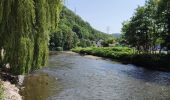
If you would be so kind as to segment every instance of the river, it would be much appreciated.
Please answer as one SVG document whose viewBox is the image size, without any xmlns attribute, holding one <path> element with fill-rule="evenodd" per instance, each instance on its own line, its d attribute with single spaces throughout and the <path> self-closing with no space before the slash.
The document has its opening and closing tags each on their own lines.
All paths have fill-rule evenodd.
<svg viewBox="0 0 170 100">
<path fill-rule="evenodd" d="M 129 64 L 128 65 L 122 64 L 118 62 L 112 61 L 108 59 L 104 59 L 99 57 L 89 56 L 80 56 L 79 54 L 68 52 L 64 52 L 56 55 L 50 56 L 49 61 L 48 67 L 43 68 L 34 72 L 26 77 L 24 84 L 25 87 L 22 92 L 24 96 L 24 100 L 170 100 L 170 73 L 166 72 L 148 70 L 146 69 Z"/>
</svg>

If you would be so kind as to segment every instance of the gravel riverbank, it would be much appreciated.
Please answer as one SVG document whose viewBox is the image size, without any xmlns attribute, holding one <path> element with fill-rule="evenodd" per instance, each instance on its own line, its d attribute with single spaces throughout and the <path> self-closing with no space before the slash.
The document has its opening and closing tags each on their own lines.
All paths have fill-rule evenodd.
<svg viewBox="0 0 170 100">
<path fill-rule="evenodd" d="M 3 96 L 2 100 L 22 100 L 22 97 L 19 93 L 19 88 L 16 87 L 16 85 L 9 83 L 11 82 L 5 81 L 1 81 L 2 85 L 3 92 Z"/>
<path fill-rule="evenodd" d="M 22 97 L 19 93 L 20 89 L 19 89 L 22 84 L 23 80 L 24 80 L 24 76 L 21 75 L 17 76 L 13 76 L 7 73 L 1 72 L 0 73 L 0 77 L 1 75 L 0 80 L 0 92 L 1 92 L 0 96 L 0 100 L 22 100 Z"/>
</svg>

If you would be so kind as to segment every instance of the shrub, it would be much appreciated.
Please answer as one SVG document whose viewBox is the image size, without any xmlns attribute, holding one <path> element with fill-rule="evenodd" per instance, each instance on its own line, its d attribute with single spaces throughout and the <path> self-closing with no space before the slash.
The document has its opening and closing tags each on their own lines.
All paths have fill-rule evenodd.
<svg viewBox="0 0 170 100">
<path fill-rule="evenodd" d="M 170 70 L 170 63 L 168 63 L 170 58 L 170 56 L 165 54 L 149 54 L 145 53 L 141 54 L 135 54 L 133 53 L 133 49 L 126 47 L 90 47 L 86 48 L 76 48 L 71 50 L 74 52 L 75 52 L 83 54 L 88 54 L 97 56 L 110 58 L 118 60 L 123 62 L 130 63 L 142 66 L 149 68 L 160 69 L 167 69 L 169 68 Z"/>
<path fill-rule="evenodd" d="M 58 47 L 57 46 L 56 51 L 63 51 L 63 48 L 62 47 Z"/>
</svg>

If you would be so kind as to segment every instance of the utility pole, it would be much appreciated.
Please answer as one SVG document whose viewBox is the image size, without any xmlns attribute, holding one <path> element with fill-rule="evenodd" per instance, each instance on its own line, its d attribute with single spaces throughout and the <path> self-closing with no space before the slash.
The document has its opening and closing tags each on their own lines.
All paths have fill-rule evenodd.
<svg viewBox="0 0 170 100">
<path fill-rule="evenodd" d="M 74 10 L 75 14 L 77 14 L 77 10 L 75 6 Z"/>
<path fill-rule="evenodd" d="M 108 35 L 110 33 L 110 29 L 109 25 L 106 29 Z"/>
</svg>

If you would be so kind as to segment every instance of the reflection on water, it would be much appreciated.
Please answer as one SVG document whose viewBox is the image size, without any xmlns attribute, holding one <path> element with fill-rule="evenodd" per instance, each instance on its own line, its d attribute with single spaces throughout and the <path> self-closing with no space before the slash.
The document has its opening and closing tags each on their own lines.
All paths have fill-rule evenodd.
<svg viewBox="0 0 170 100">
<path fill-rule="evenodd" d="M 32 75 L 31 75 L 27 77 L 26 78 L 23 85 L 24 85 L 24 89 L 20 91 L 22 92 L 20 93 L 24 96 L 24 100 L 45 100 L 50 96 L 56 94 L 57 94 L 57 92 L 62 90 L 62 89 L 61 85 L 58 84 L 55 78 L 49 77 L 49 75 L 44 73 L 37 73 Z"/>
<path fill-rule="evenodd" d="M 40 70 L 36 74 L 32 76 L 27 78 L 25 84 L 26 87 L 24 92 L 26 100 L 170 100 L 170 73 L 167 72 L 153 71 L 145 69 L 131 65 L 126 65 L 112 61 L 108 60 L 103 60 L 95 57 L 89 56 L 84 57 L 77 54 L 74 54 L 65 52 L 58 55 L 54 55 L 50 56 L 49 63 L 48 67 Z M 54 80 L 58 77 L 58 81 Z M 40 80 L 39 77 L 43 77 Z M 47 74 L 40 74 L 45 73 Z"/>
</svg>

